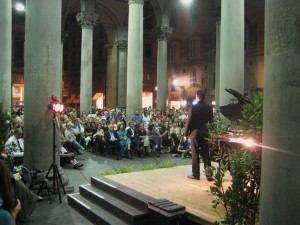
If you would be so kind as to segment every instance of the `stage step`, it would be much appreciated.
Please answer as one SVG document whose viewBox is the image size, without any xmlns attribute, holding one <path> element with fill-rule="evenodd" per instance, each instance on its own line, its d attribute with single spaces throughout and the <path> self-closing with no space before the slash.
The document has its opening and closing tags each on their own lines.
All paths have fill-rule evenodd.
<svg viewBox="0 0 300 225">
<path fill-rule="evenodd" d="M 121 219 L 129 224 L 137 224 L 135 225 L 142 224 L 140 225 L 145 224 L 145 221 L 147 221 L 148 217 L 146 213 L 139 210 L 126 203 L 119 199 L 89 184 L 90 185 L 82 185 L 79 187 L 79 191 L 82 196 L 88 199 L 98 206 L 103 208 L 115 216 Z"/>
<path fill-rule="evenodd" d="M 132 189 L 108 179 L 103 177 L 95 178 L 97 177 L 91 177 L 91 184 L 83 185 L 79 185 L 79 193 L 67 195 L 69 204 L 80 212 L 84 216 L 95 224 L 104 225 L 108 224 L 117 225 L 150 225 L 151 222 L 148 211 L 148 201 L 155 201 L 155 199 L 145 195 Z"/>
<path fill-rule="evenodd" d="M 104 177 L 91 177 L 91 185 L 110 194 L 128 204 L 144 212 L 147 212 L 148 208 L 148 202 L 157 200 L 153 198 L 142 193 L 136 191 L 130 188 Z"/>
<path fill-rule="evenodd" d="M 76 209 L 83 215 L 92 222 L 97 225 L 129 225 L 129 224 L 121 220 L 105 210 L 82 196 L 78 193 L 74 194 L 69 194 L 68 197 L 68 201 L 70 205 Z"/>
</svg>

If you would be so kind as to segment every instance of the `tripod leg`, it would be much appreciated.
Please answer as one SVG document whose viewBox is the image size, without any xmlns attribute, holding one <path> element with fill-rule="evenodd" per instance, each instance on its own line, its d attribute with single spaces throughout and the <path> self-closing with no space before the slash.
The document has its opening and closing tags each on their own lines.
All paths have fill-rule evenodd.
<svg viewBox="0 0 300 225">
<path fill-rule="evenodd" d="M 63 193 L 66 194 L 66 193 L 62 180 L 61 175 L 59 174 L 57 166 L 56 165 L 57 171 L 57 175 L 60 183 L 63 190 Z M 57 183 L 58 185 L 58 182 Z"/>
<path fill-rule="evenodd" d="M 46 178 L 48 178 L 50 172 L 53 167 L 53 164 L 50 165 L 52 166 L 50 166 L 46 175 Z"/>
<path fill-rule="evenodd" d="M 54 186 L 52 187 L 56 189 L 57 186 L 57 191 L 59 196 L 59 200 L 61 204 L 62 202 L 60 190 L 59 184 L 59 180 L 58 176 L 59 178 L 59 173 L 58 168 L 56 164 L 55 163 L 53 168 L 54 170 L 54 175 L 53 184 Z"/>
</svg>

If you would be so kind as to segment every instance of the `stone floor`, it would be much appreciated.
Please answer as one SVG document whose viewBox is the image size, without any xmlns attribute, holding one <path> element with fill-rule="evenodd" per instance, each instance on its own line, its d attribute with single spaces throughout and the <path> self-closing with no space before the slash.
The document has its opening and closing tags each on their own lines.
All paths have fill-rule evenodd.
<svg viewBox="0 0 300 225">
<path fill-rule="evenodd" d="M 99 176 L 100 173 L 106 170 L 114 171 L 114 168 L 119 168 L 123 165 L 128 167 L 131 166 L 136 171 L 140 170 L 140 166 L 150 163 L 160 164 L 163 162 L 172 162 L 180 165 L 181 164 L 192 163 L 190 158 L 181 159 L 180 157 L 173 157 L 169 154 L 161 154 L 161 157 L 146 157 L 142 158 L 134 157 L 131 159 L 124 158 L 120 160 L 116 160 L 113 158 L 102 157 L 86 151 L 84 155 L 79 156 L 78 161 L 84 164 L 84 168 L 80 170 L 76 170 L 71 167 L 64 167 L 64 173 L 69 179 L 69 185 L 74 187 L 74 192 L 78 192 L 79 188 L 79 185 L 89 183 L 91 176 Z M 67 224 L 82 225 L 88 225 L 92 224 L 67 204 L 67 199 L 66 195 L 62 195 L 62 204 L 59 203 L 58 195 L 52 197 L 52 205 L 48 201 L 38 202 L 29 222 L 25 224 L 32 225 L 63 225 Z"/>
</svg>

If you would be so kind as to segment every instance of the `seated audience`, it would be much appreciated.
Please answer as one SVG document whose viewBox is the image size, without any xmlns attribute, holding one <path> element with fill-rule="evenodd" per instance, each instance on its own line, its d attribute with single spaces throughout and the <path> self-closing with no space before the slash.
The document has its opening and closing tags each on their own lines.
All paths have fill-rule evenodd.
<svg viewBox="0 0 300 225">
<path fill-rule="evenodd" d="M 114 125 L 110 124 L 108 126 L 108 130 L 104 133 L 105 135 L 105 139 L 108 144 L 108 145 L 112 146 L 115 150 L 117 158 L 118 161 L 120 158 L 121 153 L 120 150 L 121 149 L 119 141 L 119 137 L 116 131 L 114 131 Z"/>
<path fill-rule="evenodd" d="M 177 148 L 180 142 L 181 136 L 181 129 L 176 122 L 174 122 L 172 127 L 171 127 L 169 132 L 170 144 L 170 148 L 171 146 L 170 150 L 176 152 L 177 150 Z"/>
<path fill-rule="evenodd" d="M 72 164 L 75 169 L 79 169 L 80 167 L 84 166 L 84 165 L 78 162 L 74 157 L 74 153 L 70 152 L 69 152 L 62 146 L 61 145 L 60 154 L 60 162 L 61 166 L 64 166 L 68 164 Z"/>
<path fill-rule="evenodd" d="M 158 156 L 160 156 L 160 149 L 161 151 L 160 142 L 160 136 L 159 132 L 156 128 L 156 123 L 154 122 L 152 123 L 150 123 L 147 130 L 147 134 L 149 135 L 150 142 L 153 142 L 155 145 L 155 149 L 157 149 Z"/>
<path fill-rule="evenodd" d="M 123 155 L 125 151 L 127 151 L 128 157 L 129 158 L 131 158 L 131 153 L 130 155 L 131 147 L 131 141 L 127 136 L 127 134 L 125 130 L 124 125 L 123 123 L 119 123 L 118 126 L 117 135 L 118 133 L 121 150 L 121 152 Z"/>
<path fill-rule="evenodd" d="M 105 150 L 105 139 L 104 130 L 102 129 L 102 125 L 100 124 L 97 125 L 97 129 L 96 131 L 93 135 L 93 141 L 95 144 L 96 150 L 95 148 L 96 152 L 101 153 L 103 154 Z"/>
<path fill-rule="evenodd" d="M 134 122 L 131 121 L 127 124 L 130 126 L 126 128 L 126 132 L 128 137 L 131 141 L 131 145 L 136 146 L 137 146 L 137 128 L 136 130 Z"/>
<path fill-rule="evenodd" d="M 5 146 L 6 152 L 9 157 L 13 158 L 16 163 L 20 163 L 20 165 L 23 161 L 24 151 L 24 146 L 22 137 L 23 133 L 22 129 L 18 128 L 17 127 L 14 131 L 14 134 L 6 141 Z"/>
</svg>

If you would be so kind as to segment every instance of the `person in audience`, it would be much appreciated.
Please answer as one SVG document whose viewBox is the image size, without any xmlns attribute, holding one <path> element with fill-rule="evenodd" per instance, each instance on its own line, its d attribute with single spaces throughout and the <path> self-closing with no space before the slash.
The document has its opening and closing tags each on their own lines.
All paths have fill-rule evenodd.
<svg viewBox="0 0 300 225">
<path fill-rule="evenodd" d="M 22 129 L 20 128 L 18 128 L 14 130 L 14 134 L 6 141 L 5 146 L 7 156 L 8 156 L 14 159 L 15 163 L 22 164 L 23 160 L 24 152 L 24 146 L 22 137 L 23 133 Z"/>
<path fill-rule="evenodd" d="M 70 151 L 74 153 L 75 157 L 77 157 L 77 155 L 81 155 L 84 153 L 81 151 L 81 147 L 80 147 L 77 145 L 75 143 L 72 138 L 67 139 L 65 134 L 66 128 L 64 125 L 61 128 L 61 136 L 60 134 L 61 145 L 63 146 Z"/>
<path fill-rule="evenodd" d="M 9 170 L 2 160 L 0 160 L 0 224 L 7 225 L 16 225 L 16 219 L 18 214 L 21 209 L 21 204 L 19 199 L 15 200 L 13 188 L 11 180 L 11 175 Z"/>
<path fill-rule="evenodd" d="M 149 124 L 147 131 L 148 137 L 149 135 L 150 143 L 151 141 L 153 142 L 155 146 L 154 147 L 157 151 L 157 155 L 159 158 L 161 149 L 160 144 L 160 136 L 159 132 L 156 128 L 156 124 L 157 123 L 153 122 Z"/>
<path fill-rule="evenodd" d="M 128 137 L 131 141 L 131 146 L 133 146 L 137 147 L 137 128 L 136 130 L 134 122 L 130 121 L 128 124 L 129 126 L 130 127 L 126 128 L 126 132 Z"/>
<path fill-rule="evenodd" d="M 156 121 L 164 119 L 163 118 L 163 116 L 161 111 L 159 110 L 157 110 L 155 120 L 156 118 Z"/>
<path fill-rule="evenodd" d="M 118 126 L 117 135 L 118 133 L 121 150 L 121 152 L 123 155 L 125 151 L 127 151 L 128 157 L 129 158 L 131 158 L 131 141 L 127 136 L 127 132 L 126 134 L 125 128 L 123 123 L 119 123 Z"/>
<path fill-rule="evenodd" d="M 116 156 L 117 156 L 117 160 L 119 160 L 121 155 L 120 149 L 121 149 L 119 141 L 119 137 L 116 131 L 114 131 L 114 126 L 111 124 L 109 124 L 108 127 L 108 129 L 105 133 L 105 139 L 108 144 L 115 148 Z"/>
<path fill-rule="evenodd" d="M 168 130 L 164 123 L 163 123 L 161 119 L 159 119 L 157 123 L 157 128 L 160 134 L 161 139 L 160 142 L 162 147 L 167 147 L 168 145 Z"/>
<path fill-rule="evenodd" d="M 148 111 L 145 111 L 142 117 L 142 121 L 145 128 L 147 128 L 151 121 L 150 114 L 149 116 Z"/>
<path fill-rule="evenodd" d="M 91 126 L 91 124 L 89 120 L 86 121 L 88 122 L 86 122 L 84 130 L 85 132 L 84 137 L 85 135 L 84 144 L 85 142 L 85 147 L 87 147 L 91 144 L 89 143 L 94 143 L 92 142 L 93 140 L 93 130 Z"/>
<path fill-rule="evenodd" d="M 184 158 L 188 158 L 190 155 L 191 150 L 190 145 L 190 140 L 188 139 L 185 140 L 182 136 L 179 146 L 178 144 L 178 148 L 177 150 L 178 154 L 182 154 L 181 155 L 182 160 Z"/>
<path fill-rule="evenodd" d="M 147 132 L 145 128 L 144 127 L 143 123 L 141 123 L 137 125 L 136 134 L 138 150 L 138 156 L 141 157 L 144 149 L 144 141 L 145 137 L 147 134 Z"/>
<path fill-rule="evenodd" d="M 64 135 L 66 139 L 67 140 L 74 143 L 79 149 L 84 150 L 84 147 L 82 146 L 77 142 L 75 134 L 72 128 L 73 124 L 72 123 L 68 123 L 66 128 L 64 132 Z"/>
<path fill-rule="evenodd" d="M 134 114 L 130 117 L 130 121 L 134 122 L 136 124 L 140 124 L 143 120 L 142 121 L 142 116 L 139 115 L 139 111 L 137 110 L 135 110 Z"/>
<path fill-rule="evenodd" d="M 97 147 L 96 152 L 101 153 L 99 154 L 103 154 L 105 150 L 105 140 L 104 129 L 103 131 L 102 126 L 103 125 L 99 124 L 97 125 L 97 129 L 96 133 L 93 134 L 93 141 L 96 145 L 95 146 Z"/>
<path fill-rule="evenodd" d="M 75 135 L 76 139 L 77 142 L 81 144 L 84 144 L 84 138 L 85 140 L 84 131 L 85 133 L 84 128 L 82 125 L 79 121 L 80 120 L 76 118 L 74 121 L 74 122 L 72 126 L 73 134 Z"/>
<path fill-rule="evenodd" d="M 174 122 L 172 127 L 171 127 L 169 132 L 170 144 L 170 149 L 172 152 L 176 152 L 177 150 L 177 148 L 180 142 L 181 136 L 181 129 L 176 122 Z"/>
<path fill-rule="evenodd" d="M 74 169 L 78 169 L 83 166 L 84 166 L 84 165 L 78 162 L 74 157 L 74 153 L 70 152 L 69 152 L 62 146 L 61 145 L 60 152 L 60 165 L 63 166 L 67 165 L 68 164 L 72 164 Z"/>
</svg>

